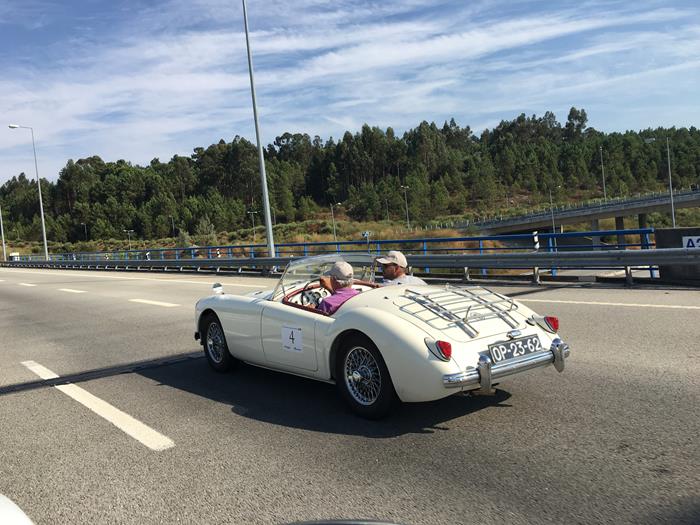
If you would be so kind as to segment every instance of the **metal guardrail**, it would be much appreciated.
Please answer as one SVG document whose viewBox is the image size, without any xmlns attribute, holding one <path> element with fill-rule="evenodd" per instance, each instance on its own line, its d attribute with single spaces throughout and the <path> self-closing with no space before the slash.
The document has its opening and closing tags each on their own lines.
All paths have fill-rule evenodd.
<svg viewBox="0 0 700 525">
<path fill-rule="evenodd" d="M 369 252 L 378 254 L 390 249 L 400 249 L 408 253 L 419 252 L 424 254 L 471 252 L 482 253 L 486 250 L 501 251 L 510 251 L 515 249 L 511 246 L 485 246 L 487 242 L 494 241 L 504 244 L 521 244 L 521 249 L 534 246 L 533 233 L 520 234 L 454 237 L 343 241 L 329 241 L 302 243 L 280 243 L 276 245 L 278 256 L 297 256 L 326 253 L 359 252 Z M 49 254 L 52 261 L 79 261 L 109 260 L 116 264 L 120 261 L 159 260 L 175 261 L 193 259 L 201 256 L 207 259 L 223 258 L 227 259 L 248 257 L 255 258 L 261 252 L 267 252 L 266 244 L 245 244 L 234 246 L 218 246 L 155 248 L 101 252 L 82 252 Z M 557 233 L 539 233 L 538 237 L 544 250 L 555 251 L 581 249 L 581 245 L 567 245 L 567 241 L 589 237 L 592 241 L 586 245 L 591 248 L 605 249 L 624 248 L 648 248 L 654 245 L 650 237 L 655 231 L 650 228 L 639 229 Z M 44 256 L 32 255 L 22 255 L 19 260 L 28 261 L 42 261 Z M 630 242 L 623 240 L 625 236 L 639 236 L 639 242 Z M 616 243 L 610 244 L 601 242 L 601 237 L 613 237 Z M 465 243 L 474 243 L 470 248 Z"/>
<path fill-rule="evenodd" d="M 470 268 L 509 269 L 523 269 L 537 267 L 568 268 L 613 268 L 652 267 L 662 265 L 700 265 L 700 250 L 680 248 L 669 249 L 585 251 L 571 252 L 543 252 L 474 254 L 407 255 L 408 262 L 412 267 L 427 268 L 459 269 Z M 301 258 L 300 257 L 275 257 L 199 259 L 185 259 L 165 261 L 142 260 L 120 261 L 95 260 L 91 261 L 22 261 L 0 263 L 0 265 L 8 267 L 97 269 L 144 269 L 183 270 L 187 269 L 221 271 L 226 270 L 240 270 L 248 268 L 268 270 L 285 266 L 288 262 Z"/>
</svg>

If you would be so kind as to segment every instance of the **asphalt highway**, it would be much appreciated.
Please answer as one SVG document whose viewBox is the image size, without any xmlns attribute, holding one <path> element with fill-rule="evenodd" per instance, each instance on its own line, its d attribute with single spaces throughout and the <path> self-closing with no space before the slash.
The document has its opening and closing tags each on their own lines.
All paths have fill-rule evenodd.
<svg viewBox="0 0 700 525">
<path fill-rule="evenodd" d="M 489 286 L 522 301 L 540 313 L 559 316 L 562 336 L 573 348 L 564 374 L 551 368 L 505 379 L 494 397 L 455 396 L 431 403 L 406 405 L 379 423 L 362 420 L 348 412 L 330 385 L 244 365 L 224 376 L 211 371 L 193 337 L 193 305 L 219 281 L 228 293 L 245 293 L 274 286 L 273 279 L 211 275 L 0 269 L 0 490 L 38 523 L 284 523 L 315 519 L 370 518 L 409 524 L 438 523 L 699 523 L 700 515 L 700 292 L 688 289 L 618 288 L 597 285 Z"/>
</svg>

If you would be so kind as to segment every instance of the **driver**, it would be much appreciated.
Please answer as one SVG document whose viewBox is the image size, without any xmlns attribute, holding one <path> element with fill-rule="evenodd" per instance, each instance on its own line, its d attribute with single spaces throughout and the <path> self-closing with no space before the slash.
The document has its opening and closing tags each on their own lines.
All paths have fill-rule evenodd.
<svg viewBox="0 0 700 525">
<path fill-rule="evenodd" d="M 359 294 L 359 291 L 352 288 L 353 280 L 353 269 L 351 265 L 344 261 L 337 261 L 329 271 L 323 276 L 319 280 L 322 287 L 331 292 L 331 295 L 323 299 L 316 308 L 320 311 L 329 314 L 333 314 L 342 304 L 355 295 Z"/>
</svg>

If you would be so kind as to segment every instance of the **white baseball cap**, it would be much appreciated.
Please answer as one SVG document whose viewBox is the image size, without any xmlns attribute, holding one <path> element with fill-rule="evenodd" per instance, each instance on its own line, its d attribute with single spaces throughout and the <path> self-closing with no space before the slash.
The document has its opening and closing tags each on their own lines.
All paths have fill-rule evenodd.
<svg viewBox="0 0 700 525">
<path fill-rule="evenodd" d="M 403 268 L 407 268 L 408 264 L 406 259 L 404 255 L 399 251 L 392 250 L 388 252 L 385 256 L 375 259 L 381 264 L 395 264 Z"/>
<path fill-rule="evenodd" d="M 353 267 L 348 263 L 344 261 L 337 261 L 327 273 L 326 271 L 326 275 L 333 277 L 339 280 L 348 280 L 353 278 Z"/>
</svg>

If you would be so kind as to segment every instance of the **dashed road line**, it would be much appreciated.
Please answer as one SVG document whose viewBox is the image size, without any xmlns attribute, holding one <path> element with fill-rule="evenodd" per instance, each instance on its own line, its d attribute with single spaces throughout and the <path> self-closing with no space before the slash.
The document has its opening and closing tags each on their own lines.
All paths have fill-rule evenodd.
<svg viewBox="0 0 700 525">
<path fill-rule="evenodd" d="M 36 284 L 26 283 L 21 283 L 21 282 L 17 285 L 28 287 L 34 287 L 38 286 Z"/>
<path fill-rule="evenodd" d="M 182 306 L 178 304 L 165 302 L 148 300 L 144 299 L 129 299 L 130 302 L 145 304 L 166 307 L 175 307 Z"/>
<path fill-rule="evenodd" d="M 633 303 L 602 302 L 586 301 L 562 300 L 535 299 L 517 299 L 518 301 L 523 302 L 551 303 L 570 304 L 605 306 L 636 307 L 649 308 L 674 309 L 700 310 L 700 306 L 682 305 L 665 305 L 655 304 Z"/>
<path fill-rule="evenodd" d="M 150 449 L 156 451 L 161 451 L 174 447 L 175 443 L 169 438 L 101 399 L 74 384 L 55 385 L 54 387 L 89 409 Z M 26 361 L 21 363 L 41 378 L 46 380 L 59 378 L 59 376 L 45 367 L 33 361 Z"/>
<path fill-rule="evenodd" d="M 100 275 L 96 273 L 86 274 L 71 272 L 71 274 L 80 277 L 92 277 L 106 279 L 131 280 L 138 280 L 160 282 L 169 282 L 187 284 L 202 284 L 210 286 L 219 281 L 196 281 L 180 279 L 170 279 L 166 278 L 162 279 L 142 277 L 120 276 Z M 32 274 L 60 276 L 66 275 L 58 270 L 50 271 L 38 271 L 34 272 L 11 269 L 10 272 L 17 274 Z M 266 285 L 262 284 L 258 285 L 232 283 L 223 281 L 224 286 L 265 289 Z"/>
<path fill-rule="evenodd" d="M 86 293 L 86 291 L 74 289 L 64 288 L 59 289 L 59 291 L 61 291 L 69 293 L 79 294 Z"/>
</svg>

